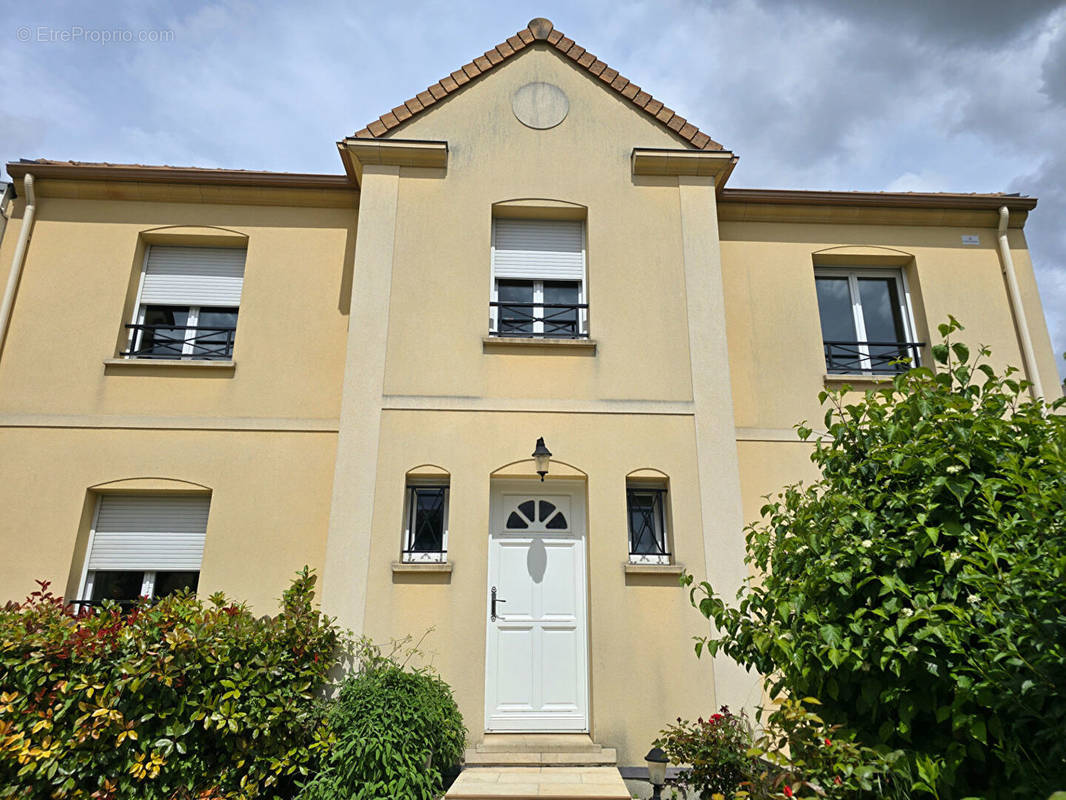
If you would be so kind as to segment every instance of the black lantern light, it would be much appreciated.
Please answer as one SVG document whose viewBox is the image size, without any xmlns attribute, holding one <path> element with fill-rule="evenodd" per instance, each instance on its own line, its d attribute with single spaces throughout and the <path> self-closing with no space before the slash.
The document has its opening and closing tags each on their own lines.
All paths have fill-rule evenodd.
<svg viewBox="0 0 1066 800">
<path fill-rule="evenodd" d="M 552 454 L 546 447 L 543 436 L 537 439 L 535 450 L 532 454 L 535 461 L 535 469 L 541 480 L 543 482 L 549 469 L 549 462 Z"/>
<path fill-rule="evenodd" d="M 665 783 L 668 759 L 664 751 L 660 748 L 656 746 L 651 749 L 647 754 L 645 758 L 649 775 L 649 780 L 653 788 L 653 798 L 660 798 L 663 787 Z"/>
</svg>

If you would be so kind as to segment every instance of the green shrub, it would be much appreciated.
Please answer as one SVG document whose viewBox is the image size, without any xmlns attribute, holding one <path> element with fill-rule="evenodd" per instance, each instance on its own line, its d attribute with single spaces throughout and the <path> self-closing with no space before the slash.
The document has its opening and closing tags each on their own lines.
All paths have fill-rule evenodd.
<svg viewBox="0 0 1066 800">
<path fill-rule="evenodd" d="M 912 781 L 899 768 L 901 751 L 885 753 L 858 744 L 838 726 L 829 726 L 808 706 L 819 705 L 812 697 L 802 701 L 788 698 L 776 704 L 748 752 L 750 768 L 741 788 L 751 800 L 817 799 L 839 800 L 909 798 Z"/>
<path fill-rule="evenodd" d="M 281 614 L 262 618 L 216 594 L 207 604 L 189 595 L 172 596 L 151 604 L 143 602 L 127 614 L 114 605 L 78 614 L 48 591 L 47 582 L 24 603 L 0 609 L 0 798 L 84 798 L 93 800 L 292 797 L 300 780 L 314 769 L 320 751 L 329 743 L 323 708 L 315 696 L 326 683 L 338 648 L 338 631 L 312 605 L 315 577 L 305 568 L 283 594 Z"/>
<path fill-rule="evenodd" d="M 829 407 L 812 456 L 822 475 L 812 487 L 791 486 L 762 508 L 763 520 L 747 530 L 747 560 L 760 575 L 746 582 L 732 606 L 707 583 L 693 589 L 693 602 L 715 625 L 716 635 L 696 646 L 725 654 L 769 677 L 773 693 L 821 699 L 823 717 L 854 732 L 863 745 L 904 749 L 925 790 L 947 797 L 1043 797 L 1066 784 L 1066 604 L 1066 421 L 1062 399 L 1049 405 L 1028 400 L 1026 383 L 989 367 L 983 347 L 976 358 L 949 336 L 961 327 L 953 320 L 939 329 L 945 340 L 932 348 L 938 372 L 922 367 L 896 376 L 887 387 L 855 400 L 840 393 L 822 393 Z M 801 439 L 810 439 L 813 430 L 800 426 Z"/>
<path fill-rule="evenodd" d="M 661 747 L 672 763 L 692 767 L 684 782 L 701 796 L 709 798 L 713 794 L 731 795 L 752 774 L 753 760 L 748 754 L 751 744 L 751 730 L 743 715 L 735 715 L 723 706 L 720 712 L 713 714 L 707 719 L 699 718 L 695 723 L 678 718 L 677 723 L 663 730 L 655 744 Z"/>
<path fill-rule="evenodd" d="M 441 795 L 442 771 L 459 763 L 466 743 L 466 730 L 448 685 L 427 668 L 412 669 L 396 660 L 397 646 L 389 656 L 365 639 L 359 645 L 360 670 L 345 681 L 328 717 L 334 740 L 319 776 L 301 793 L 301 800 L 431 800 Z"/>
</svg>

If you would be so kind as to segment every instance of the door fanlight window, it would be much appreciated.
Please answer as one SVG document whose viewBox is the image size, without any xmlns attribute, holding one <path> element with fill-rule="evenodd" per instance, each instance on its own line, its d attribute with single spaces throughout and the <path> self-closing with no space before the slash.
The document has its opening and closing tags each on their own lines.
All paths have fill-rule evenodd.
<svg viewBox="0 0 1066 800">
<path fill-rule="evenodd" d="M 566 530 L 570 527 L 565 513 L 553 503 L 547 500 L 534 500 L 530 499 L 519 503 L 508 515 L 505 525 L 506 530 L 526 530 L 533 526 L 549 530 Z"/>
</svg>

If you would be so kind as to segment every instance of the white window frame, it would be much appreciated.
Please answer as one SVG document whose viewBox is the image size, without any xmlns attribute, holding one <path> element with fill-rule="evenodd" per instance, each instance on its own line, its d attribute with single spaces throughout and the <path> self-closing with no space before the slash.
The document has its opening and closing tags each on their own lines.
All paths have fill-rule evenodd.
<svg viewBox="0 0 1066 800">
<path fill-rule="evenodd" d="M 545 278 L 528 278 L 496 277 L 496 253 L 497 219 L 507 219 L 507 217 L 493 217 L 492 222 L 490 257 L 491 266 L 490 283 L 490 298 L 493 303 L 499 302 L 499 281 L 532 281 L 534 285 L 533 290 L 533 316 L 543 318 L 544 310 L 543 305 L 544 301 L 543 288 L 545 283 L 578 283 L 578 304 L 587 305 L 588 263 L 587 225 L 585 220 L 580 220 L 582 233 L 582 273 L 580 279 L 551 277 Z M 589 338 L 588 320 L 588 308 L 578 308 L 578 338 Z M 490 333 L 495 336 L 507 336 L 499 332 L 498 306 L 490 306 Z M 543 321 L 535 321 L 532 336 L 536 338 L 544 338 Z M 564 339 L 568 337 L 547 337 Z"/>
<path fill-rule="evenodd" d="M 192 359 L 194 355 L 194 343 L 197 333 L 200 310 L 205 306 L 195 305 L 173 304 L 172 307 L 189 309 L 184 342 L 180 360 Z M 150 256 L 153 245 L 147 245 L 144 251 L 132 321 L 133 325 L 143 325 L 148 307 L 161 304 L 142 302 L 143 292 Z M 152 360 L 165 361 L 169 359 L 153 359 L 147 356 L 139 356 L 134 354 L 141 346 L 144 331 L 134 327 L 129 333 L 127 344 L 127 353 L 124 357 L 129 360 Z M 238 307 L 238 321 L 240 317 L 240 303 L 236 306 L 207 306 L 207 308 L 226 307 Z M 229 359 L 235 358 L 232 350 Z M 247 248 L 238 248 L 243 250 L 247 255 Z M 235 350 L 235 335 L 233 346 Z"/>
<path fill-rule="evenodd" d="M 815 267 L 814 274 L 816 279 L 820 277 L 847 278 L 856 339 L 860 343 L 858 347 L 861 374 L 874 374 L 867 344 L 869 340 L 866 330 L 858 284 L 859 278 L 890 278 L 895 280 L 899 299 L 899 310 L 904 329 L 905 342 L 916 342 L 915 327 L 910 292 L 905 272 L 901 269 L 891 268 L 843 267 Z M 918 347 L 908 348 L 912 365 L 920 364 Z"/>
<path fill-rule="evenodd" d="M 670 533 L 669 496 L 669 486 L 662 483 L 626 480 L 626 534 L 628 558 L 629 563 L 638 564 L 670 565 L 673 558 Z M 630 492 L 651 492 L 658 493 L 660 507 L 658 519 L 653 520 L 654 525 L 662 529 L 653 531 L 666 554 L 638 554 L 630 552 L 633 546 L 629 502 Z"/>
<path fill-rule="evenodd" d="M 102 494 L 96 497 L 94 510 L 85 552 L 83 566 L 76 601 L 92 601 L 92 593 L 94 589 L 95 574 L 98 570 L 88 569 L 97 531 L 100 512 L 105 495 Z M 154 597 L 156 576 L 160 570 L 146 570 L 129 570 L 134 572 L 139 571 L 143 572 L 141 589 L 139 597 L 146 597 L 150 599 Z M 86 602 L 79 602 L 74 605 L 76 612 L 88 604 Z M 199 575 L 202 571 L 202 567 L 196 570 Z"/>
<path fill-rule="evenodd" d="M 408 478 L 405 483 L 404 492 L 404 514 L 403 537 L 401 543 L 401 563 L 447 563 L 450 501 L 450 481 L 426 478 Z M 416 509 L 412 501 L 413 489 L 444 489 L 442 516 L 442 550 L 438 552 L 406 552 L 409 545 L 413 544 L 412 536 Z"/>
</svg>

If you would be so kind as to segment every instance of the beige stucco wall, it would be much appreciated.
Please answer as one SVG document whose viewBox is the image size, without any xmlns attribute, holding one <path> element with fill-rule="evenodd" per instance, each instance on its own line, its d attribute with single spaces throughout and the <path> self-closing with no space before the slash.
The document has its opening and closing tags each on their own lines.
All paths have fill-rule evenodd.
<svg viewBox="0 0 1066 800">
<path fill-rule="evenodd" d="M 163 478 L 207 487 L 212 494 L 199 591 L 202 596 L 221 590 L 233 598 L 249 602 L 258 613 L 275 613 L 276 601 L 296 570 L 306 564 L 322 571 L 336 435 L 328 432 L 279 433 L 275 432 L 42 428 L 0 428 L 0 538 L 5 556 L 0 560 L 0 602 L 23 597 L 35 588 L 34 579 L 51 580 L 55 591 L 70 597 L 78 586 L 93 499 L 90 487 L 134 478 Z"/>
<path fill-rule="evenodd" d="M 596 740 L 619 748 L 624 763 L 637 763 L 660 728 L 676 716 L 715 709 L 711 664 L 695 659 L 691 637 L 703 631 L 702 618 L 691 606 L 675 575 L 627 577 L 622 570 L 628 554 L 625 490 L 627 474 L 638 469 L 656 469 L 668 475 L 675 560 L 700 573 L 704 558 L 692 418 L 682 415 L 490 413 L 393 410 L 383 413 L 369 568 L 366 632 L 377 640 L 409 634 L 417 638 L 432 626 L 436 630 L 424 641 L 435 665 L 453 688 L 474 741 L 480 740 L 484 731 L 485 647 L 488 589 L 489 497 L 492 472 L 529 453 L 537 436 L 544 436 L 558 460 L 587 473 L 587 544 L 592 732 Z M 449 578 L 393 574 L 391 564 L 401 556 L 405 472 L 428 462 L 451 473 L 448 556 L 455 568 Z M 531 491 L 551 491 L 552 477 L 540 485 L 529 463 L 523 469 L 530 478 Z"/>
<path fill-rule="evenodd" d="M 354 209 L 231 205 L 210 203 L 83 200 L 45 195 L 39 198 L 37 216 L 0 365 L 0 415 L 136 415 L 140 416 L 294 418 L 333 420 L 338 416 L 348 302 L 345 264 L 350 264 L 354 238 Z M 141 234 L 165 226 L 211 226 L 246 234 L 248 251 L 234 351 L 236 369 L 232 376 L 162 367 L 147 376 L 145 371 L 105 370 L 103 361 L 117 356 L 117 344 L 131 310 L 144 250 Z M 12 221 L 0 252 L 5 281 L 21 217 Z"/>
</svg>

